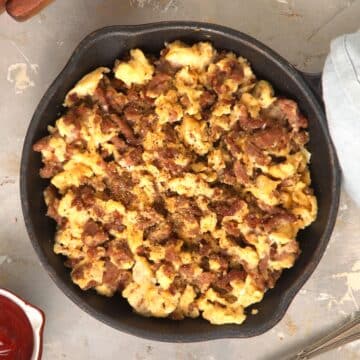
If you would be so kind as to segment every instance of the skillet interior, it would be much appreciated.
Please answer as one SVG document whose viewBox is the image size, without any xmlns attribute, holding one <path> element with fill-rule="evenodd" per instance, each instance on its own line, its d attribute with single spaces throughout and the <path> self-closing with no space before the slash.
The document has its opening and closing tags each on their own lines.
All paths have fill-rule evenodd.
<svg viewBox="0 0 360 360">
<path fill-rule="evenodd" d="M 20 187 L 24 218 L 31 241 L 42 263 L 52 278 L 65 294 L 83 309 L 98 319 L 119 330 L 142 337 L 163 341 L 187 342 L 229 337 L 249 337 L 261 334 L 275 325 L 283 316 L 294 296 L 315 269 L 323 254 L 330 237 L 335 221 L 338 205 L 340 189 L 340 172 L 337 158 L 328 133 L 324 112 L 313 94 L 296 69 L 272 51 L 252 38 L 239 32 L 216 25 L 190 22 L 169 22 L 134 26 L 115 26 L 102 29 L 91 34 L 83 40 L 73 54 L 69 62 L 45 94 L 37 108 L 27 133 L 22 154 Z M 229 325 L 215 326 L 202 319 L 188 319 L 177 322 L 165 319 L 143 318 L 133 313 L 127 303 L 119 296 L 110 299 L 98 295 L 92 291 L 84 292 L 71 282 L 68 269 L 63 266 L 63 258 L 54 254 L 52 249 L 55 226 L 53 221 L 45 216 L 46 208 L 41 194 L 47 183 L 38 176 L 41 163 L 40 155 L 32 151 L 32 144 L 47 134 L 46 125 L 54 123 L 62 109 L 61 105 L 66 93 L 82 76 L 98 66 L 112 66 L 114 59 L 123 56 L 130 48 L 139 47 L 149 53 L 158 53 L 165 41 L 180 39 L 190 43 L 207 40 L 212 42 L 216 48 L 234 51 L 249 60 L 257 77 L 265 79 L 272 83 L 277 92 L 297 101 L 301 110 L 309 119 L 310 142 L 308 147 L 312 155 L 310 169 L 319 207 L 318 218 L 309 228 L 299 234 L 302 253 L 294 267 L 284 272 L 274 289 L 268 292 L 262 302 L 253 306 L 260 311 L 256 316 L 249 315 L 243 326 Z"/>
</svg>

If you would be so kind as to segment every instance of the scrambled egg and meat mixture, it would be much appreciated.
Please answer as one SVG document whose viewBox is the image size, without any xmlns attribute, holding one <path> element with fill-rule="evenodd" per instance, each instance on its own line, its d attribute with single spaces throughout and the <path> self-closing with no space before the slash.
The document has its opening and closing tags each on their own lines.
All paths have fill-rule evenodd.
<svg viewBox="0 0 360 360">
<path fill-rule="evenodd" d="M 158 58 L 147 56 L 139 49 L 132 49 L 125 60 L 117 60 L 113 70 L 101 66 L 81 79 L 65 98 L 66 112 L 49 129 L 49 135 L 34 144 L 34 150 L 41 152 L 44 165 L 40 172 L 41 177 L 50 179 L 50 184 L 44 193 L 49 216 L 57 221 L 54 252 L 65 256 L 74 283 L 84 290 L 94 289 L 101 295 L 112 296 L 119 291 L 139 315 L 177 319 L 202 316 L 213 324 L 242 323 L 245 319 L 245 308 L 262 300 L 265 292 L 274 286 L 283 269 L 291 268 L 300 252 L 296 238 L 298 231 L 313 223 L 317 213 L 317 203 L 310 185 L 311 181 L 308 166 L 310 155 L 304 146 L 308 142 L 307 121 L 294 101 L 276 97 L 270 83 L 256 78 L 247 60 L 231 52 L 218 52 L 210 43 L 200 42 L 192 46 L 176 41 L 166 45 Z"/>
</svg>

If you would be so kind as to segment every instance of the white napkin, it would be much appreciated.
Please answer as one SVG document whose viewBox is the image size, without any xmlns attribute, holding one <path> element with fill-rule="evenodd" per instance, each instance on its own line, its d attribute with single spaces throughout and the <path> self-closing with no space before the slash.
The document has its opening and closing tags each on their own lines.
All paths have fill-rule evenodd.
<svg viewBox="0 0 360 360">
<path fill-rule="evenodd" d="M 332 41 L 330 53 L 327 58 L 323 72 L 322 82 L 323 88 L 323 94 L 328 122 L 330 132 L 338 154 L 343 173 L 343 181 L 345 189 L 360 207 L 360 33 L 354 33 L 341 36 Z"/>
</svg>

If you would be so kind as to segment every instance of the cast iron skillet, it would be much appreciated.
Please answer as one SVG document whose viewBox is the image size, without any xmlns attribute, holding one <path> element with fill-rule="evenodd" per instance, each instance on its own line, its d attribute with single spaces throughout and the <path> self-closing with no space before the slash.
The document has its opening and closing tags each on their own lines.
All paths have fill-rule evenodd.
<svg viewBox="0 0 360 360">
<path fill-rule="evenodd" d="M 48 273 L 61 290 L 80 307 L 91 315 L 116 329 L 138 336 L 161 341 L 178 342 L 190 342 L 221 338 L 244 338 L 258 335 L 268 330 L 281 320 L 295 295 L 310 276 L 321 259 L 330 237 L 337 214 L 340 189 L 340 171 L 337 157 L 328 132 L 325 115 L 321 104 L 302 75 L 290 64 L 273 51 L 249 36 L 234 30 L 217 25 L 193 22 L 164 22 L 134 26 L 114 26 L 101 29 L 87 36 L 76 49 L 66 66 L 47 91 L 40 102 L 31 121 L 25 140 L 22 154 L 20 183 L 22 207 L 27 230 L 35 250 Z M 131 48 L 138 47 L 148 52 L 157 54 L 165 43 L 179 38 L 186 42 L 211 41 L 216 48 L 230 50 L 245 57 L 250 61 L 256 76 L 269 80 L 274 86 L 277 92 L 297 101 L 301 110 L 309 119 L 310 142 L 308 147 L 312 154 L 311 169 L 313 184 L 318 201 L 319 210 L 317 220 L 298 236 L 301 245 L 302 253 L 294 267 L 284 272 L 274 289 L 267 292 L 262 302 L 253 306 L 260 311 L 256 316 L 249 315 L 243 326 L 231 325 L 215 326 L 202 319 L 186 319 L 178 322 L 166 319 L 145 318 L 135 314 L 127 303 L 119 296 L 108 298 L 98 295 L 93 291 L 84 292 L 71 282 L 68 269 L 64 267 L 62 257 L 54 254 L 52 249 L 55 229 L 55 222 L 45 216 L 46 210 L 42 195 L 44 189 L 48 182 L 39 178 L 41 163 L 40 155 L 32 151 L 32 144 L 47 134 L 47 126 L 55 122 L 62 110 L 62 103 L 65 95 L 81 77 L 98 66 L 112 66 L 115 59 L 122 56 Z"/>
</svg>

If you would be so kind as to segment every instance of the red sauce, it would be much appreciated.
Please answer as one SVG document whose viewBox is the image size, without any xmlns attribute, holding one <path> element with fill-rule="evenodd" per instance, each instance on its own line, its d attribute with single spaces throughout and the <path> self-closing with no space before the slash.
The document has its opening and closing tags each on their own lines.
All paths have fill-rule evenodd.
<svg viewBox="0 0 360 360">
<path fill-rule="evenodd" d="M 32 327 L 25 313 L 19 306 L 9 299 L 1 295 L 0 296 L 0 360 L 27 360 L 31 359 L 34 344 Z"/>
</svg>

